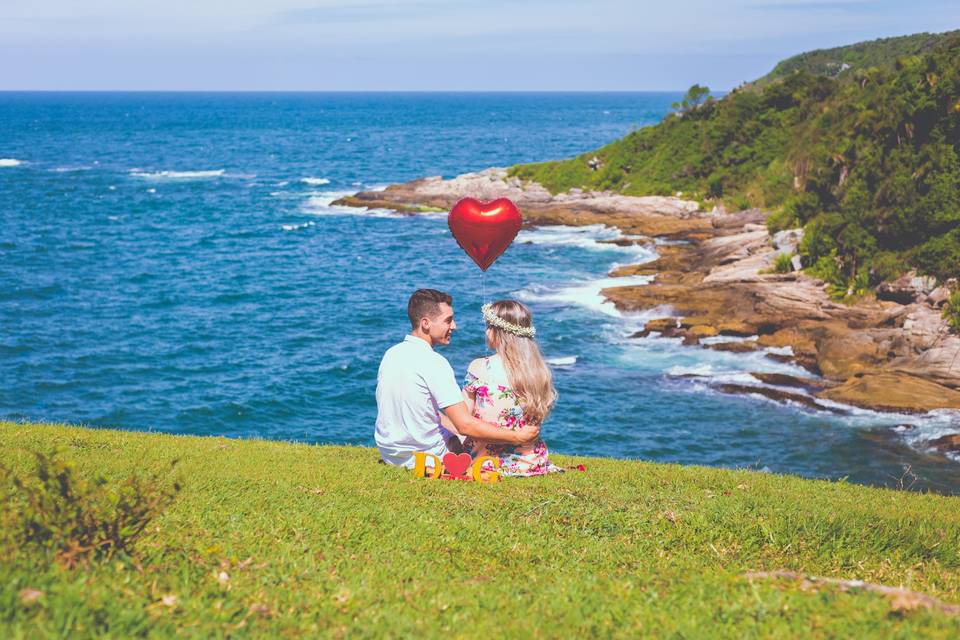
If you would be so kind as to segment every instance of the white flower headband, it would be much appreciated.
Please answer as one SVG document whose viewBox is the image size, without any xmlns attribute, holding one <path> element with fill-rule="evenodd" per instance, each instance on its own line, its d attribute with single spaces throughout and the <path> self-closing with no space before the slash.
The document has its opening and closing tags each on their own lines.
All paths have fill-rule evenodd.
<svg viewBox="0 0 960 640">
<path fill-rule="evenodd" d="M 485 321 L 490 325 L 522 337 L 533 338 L 536 332 L 534 327 L 523 327 L 509 322 L 501 318 L 493 311 L 491 302 L 482 306 L 482 311 Z"/>
</svg>

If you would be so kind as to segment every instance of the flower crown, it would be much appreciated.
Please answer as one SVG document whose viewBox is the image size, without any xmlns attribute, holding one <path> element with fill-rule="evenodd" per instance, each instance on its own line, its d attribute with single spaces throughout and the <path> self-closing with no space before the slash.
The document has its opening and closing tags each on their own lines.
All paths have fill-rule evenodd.
<svg viewBox="0 0 960 640">
<path fill-rule="evenodd" d="M 535 337 L 536 331 L 533 326 L 527 327 L 523 327 L 505 320 L 498 316 L 494 311 L 491 303 L 487 303 L 482 306 L 482 313 L 487 324 L 522 337 L 531 338 Z"/>
</svg>

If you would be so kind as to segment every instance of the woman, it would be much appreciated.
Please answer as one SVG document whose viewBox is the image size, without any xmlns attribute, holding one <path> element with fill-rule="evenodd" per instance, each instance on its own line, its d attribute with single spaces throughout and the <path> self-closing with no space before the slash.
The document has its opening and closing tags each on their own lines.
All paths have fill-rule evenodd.
<svg viewBox="0 0 960 640">
<path fill-rule="evenodd" d="M 464 393 L 467 404 L 474 416 L 507 429 L 517 429 L 527 423 L 543 424 L 558 397 L 553 384 L 551 371 L 546 364 L 534 339 L 535 333 L 530 310 L 519 301 L 501 300 L 483 306 L 482 311 L 487 325 L 486 334 L 487 346 L 496 351 L 495 355 L 476 359 L 469 365 L 464 384 Z M 501 463 L 500 473 L 510 476 L 533 476 L 564 470 L 550 463 L 546 445 L 542 439 L 526 445 L 518 446 L 474 441 L 468 438 L 464 443 L 465 448 L 474 456 L 486 455 L 498 457 Z"/>
</svg>

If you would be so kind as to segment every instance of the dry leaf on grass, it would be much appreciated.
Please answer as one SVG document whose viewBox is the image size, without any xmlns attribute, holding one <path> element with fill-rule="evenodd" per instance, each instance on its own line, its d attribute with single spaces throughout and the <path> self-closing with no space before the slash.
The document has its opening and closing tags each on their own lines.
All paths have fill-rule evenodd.
<svg viewBox="0 0 960 640">
<path fill-rule="evenodd" d="M 960 615 L 960 605 L 946 603 L 932 596 L 926 594 L 910 591 L 902 588 L 870 583 L 859 580 L 854 580 L 808 576 L 789 571 L 774 571 L 770 572 L 749 572 L 743 575 L 748 578 L 773 579 L 786 579 L 799 581 L 801 590 L 814 590 L 819 586 L 833 586 L 844 592 L 860 590 L 879 594 L 886 598 L 890 604 L 892 613 L 902 614 L 919 609 L 925 609 L 938 611 L 951 616 Z"/>
<path fill-rule="evenodd" d="M 256 615 L 264 617 L 271 617 L 273 613 L 271 609 L 268 606 L 261 603 L 254 603 L 249 606 L 248 613 L 252 615 Z"/>
</svg>

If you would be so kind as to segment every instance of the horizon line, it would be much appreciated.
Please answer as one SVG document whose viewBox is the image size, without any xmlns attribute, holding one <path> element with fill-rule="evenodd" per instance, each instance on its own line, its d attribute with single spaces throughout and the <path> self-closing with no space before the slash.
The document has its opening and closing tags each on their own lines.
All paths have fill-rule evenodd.
<svg viewBox="0 0 960 640">
<path fill-rule="evenodd" d="M 309 94 L 330 93 L 396 93 L 421 94 L 462 93 L 466 94 L 477 93 L 603 93 L 682 93 L 688 89 L 675 89 L 0 89 L 0 94 L 9 93 L 206 93 L 260 93 L 264 94 L 291 93 Z M 727 93 L 729 89 L 711 89 L 712 92 Z"/>
</svg>

